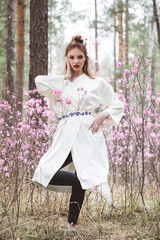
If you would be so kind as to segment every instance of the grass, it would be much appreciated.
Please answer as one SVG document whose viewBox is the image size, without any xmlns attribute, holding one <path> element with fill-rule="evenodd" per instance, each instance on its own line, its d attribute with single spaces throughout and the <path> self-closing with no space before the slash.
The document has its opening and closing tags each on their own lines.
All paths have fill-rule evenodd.
<svg viewBox="0 0 160 240">
<path fill-rule="evenodd" d="M 67 229 L 67 218 L 68 212 L 69 194 L 65 194 L 50 192 L 45 190 L 38 192 L 34 191 L 33 212 L 31 211 L 31 207 L 27 197 L 29 193 L 27 188 L 21 196 L 20 214 L 19 216 L 18 223 L 16 223 L 16 216 L 14 207 L 9 210 L 6 215 L 0 216 L 0 240 L 62 240 L 99 240 L 97 239 L 106 240 L 132 240 L 153 239 L 157 240 L 160 239 L 160 204 L 158 200 L 153 202 L 149 197 L 149 194 L 147 199 L 148 215 L 145 211 L 145 209 L 140 209 L 140 201 L 136 203 L 132 211 L 128 205 L 125 209 L 122 199 L 118 198 L 121 191 L 116 190 L 114 199 L 119 199 L 119 201 L 115 203 L 115 208 L 111 208 L 105 203 L 103 199 L 97 204 L 97 194 L 92 192 L 88 199 L 89 192 L 87 189 L 85 200 L 75 232 L 69 231 Z M 5 211 L 0 204 L 2 213 Z"/>
</svg>

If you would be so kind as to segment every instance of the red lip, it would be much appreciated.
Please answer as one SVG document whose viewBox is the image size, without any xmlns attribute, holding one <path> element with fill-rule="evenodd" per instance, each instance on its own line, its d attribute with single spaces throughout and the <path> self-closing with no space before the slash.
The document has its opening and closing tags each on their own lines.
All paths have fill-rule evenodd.
<svg viewBox="0 0 160 240">
<path fill-rule="evenodd" d="M 78 68 L 80 66 L 78 65 L 74 65 L 75 68 Z"/>
</svg>

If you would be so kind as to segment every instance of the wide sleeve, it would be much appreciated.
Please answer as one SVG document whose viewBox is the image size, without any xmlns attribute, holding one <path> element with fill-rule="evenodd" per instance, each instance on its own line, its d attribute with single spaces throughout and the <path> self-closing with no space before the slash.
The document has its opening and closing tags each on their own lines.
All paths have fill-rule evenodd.
<svg viewBox="0 0 160 240">
<path fill-rule="evenodd" d="M 108 119 L 108 122 L 115 126 L 117 126 L 119 123 L 124 113 L 124 103 L 121 101 L 119 99 L 114 91 L 112 87 L 107 81 L 103 80 L 102 83 L 102 104 L 108 107 L 104 110 L 104 112 L 108 112 L 110 116 Z"/>
<path fill-rule="evenodd" d="M 51 75 L 39 75 L 35 78 L 35 82 L 38 92 L 44 96 L 50 99 L 53 95 L 53 91 L 56 90 L 61 90 L 63 89 L 64 79 L 65 76 L 63 75 L 53 75 L 49 74 Z"/>
</svg>

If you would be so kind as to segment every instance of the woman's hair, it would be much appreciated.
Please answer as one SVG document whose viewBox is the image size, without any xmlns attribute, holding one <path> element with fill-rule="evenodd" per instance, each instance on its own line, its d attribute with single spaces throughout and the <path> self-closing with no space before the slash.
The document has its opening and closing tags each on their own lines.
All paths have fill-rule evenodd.
<svg viewBox="0 0 160 240">
<path fill-rule="evenodd" d="M 75 35 L 77 36 L 73 36 L 71 41 L 70 41 L 66 47 L 65 56 L 67 56 L 68 52 L 73 49 L 76 48 L 77 48 L 82 51 L 83 51 L 84 54 L 86 59 L 83 67 L 83 72 L 87 74 L 87 75 L 93 79 L 97 78 L 96 77 L 96 75 L 92 73 L 91 69 L 90 71 L 89 62 L 89 58 L 87 52 L 86 43 L 84 43 L 84 41 L 80 35 Z M 65 74 L 67 71 L 67 65 L 65 62 Z"/>
</svg>

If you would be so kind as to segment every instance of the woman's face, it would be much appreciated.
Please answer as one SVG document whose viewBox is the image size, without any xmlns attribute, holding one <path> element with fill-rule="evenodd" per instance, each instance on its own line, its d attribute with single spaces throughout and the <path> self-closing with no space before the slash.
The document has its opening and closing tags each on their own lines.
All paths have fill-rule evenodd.
<svg viewBox="0 0 160 240">
<path fill-rule="evenodd" d="M 79 72 L 79 71 L 81 72 L 83 68 L 86 58 L 85 57 L 84 52 L 77 48 L 73 48 L 75 49 L 70 50 L 67 55 L 68 56 L 69 62 L 73 71 Z"/>
</svg>

